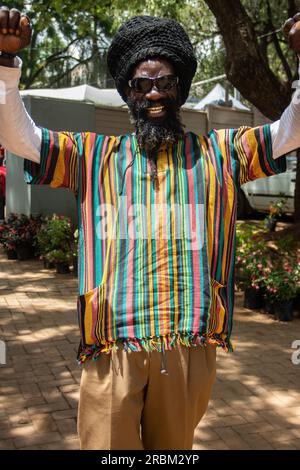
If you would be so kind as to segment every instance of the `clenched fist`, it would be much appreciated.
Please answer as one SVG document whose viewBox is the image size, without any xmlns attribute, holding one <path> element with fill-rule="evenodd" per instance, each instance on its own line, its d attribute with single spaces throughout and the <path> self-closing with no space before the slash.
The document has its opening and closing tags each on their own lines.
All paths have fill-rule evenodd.
<svg viewBox="0 0 300 470">
<path fill-rule="evenodd" d="M 30 21 L 27 16 L 23 15 L 16 9 L 10 9 L 4 6 L 0 8 L 0 51 L 7 53 L 14 54 L 18 52 L 22 49 L 29 45 L 31 37 L 31 32 Z"/>
<path fill-rule="evenodd" d="M 298 54 L 300 54 L 300 13 L 297 13 L 297 14 L 292 17 L 294 18 L 290 18 L 284 23 L 283 28 L 283 32 L 288 41 L 291 48 L 292 49 Z"/>
</svg>

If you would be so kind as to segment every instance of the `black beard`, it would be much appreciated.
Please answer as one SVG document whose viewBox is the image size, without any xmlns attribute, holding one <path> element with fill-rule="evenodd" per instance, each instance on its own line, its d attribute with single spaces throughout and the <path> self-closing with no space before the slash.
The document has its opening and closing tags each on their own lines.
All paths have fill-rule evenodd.
<svg viewBox="0 0 300 470">
<path fill-rule="evenodd" d="M 147 108 L 148 108 L 154 105 L 153 101 L 145 100 L 136 100 L 129 96 L 127 103 L 130 111 L 131 121 L 135 126 L 135 130 L 139 147 L 146 150 L 147 157 L 151 160 L 156 160 L 157 151 L 162 144 L 174 144 L 184 137 L 184 127 L 181 121 L 179 113 L 179 106 L 176 100 L 168 98 L 159 100 L 159 105 L 163 105 L 165 107 L 167 114 L 164 119 L 155 121 L 150 119 L 147 114 Z"/>
</svg>

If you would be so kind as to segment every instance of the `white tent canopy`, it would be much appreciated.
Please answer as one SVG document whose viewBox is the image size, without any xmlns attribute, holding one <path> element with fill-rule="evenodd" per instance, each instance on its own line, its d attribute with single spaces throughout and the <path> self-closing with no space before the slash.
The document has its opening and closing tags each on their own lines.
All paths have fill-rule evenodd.
<svg viewBox="0 0 300 470">
<path fill-rule="evenodd" d="M 49 89 L 32 89 L 20 91 L 22 96 L 34 96 L 48 98 L 67 100 L 90 102 L 98 105 L 116 107 L 125 107 L 127 106 L 119 94 L 116 89 L 100 89 L 86 84 L 69 88 Z M 222 85 L 217 84 L 206 96 L 195 104 L 195 100 L 190 99 L 184 106 L 184 107 L 196 110 L 203 110 L 208 104 L 217 104 L 221 100 L 225 101 L 226 92 Z M 250 110 L 230 94 L 228 99 L 232 100 L 233 108 L 244 110 Z"/>
<path fill-rule="evenodd" d="M 205 109 L 206 106 L 212 104 L 218 104 L 219 100 L 225 101 L 226 94 L 226 90 L 225 89 L 222 85 L 218 83 L 215 86 L 210 92 L 193 107 L 193 109 L 197 110 L 201 110 Z M 229 98 L 232 102 L 232 107 L 237 109 L 246 110 L 250 110 L 238 100 L 231 95 L 229 93 Z"/>
<path fill-rule="evenodd" d="M 86 85 L 75 86 L 77 87 L 54 89 L 32 89 L 20 91 L 22 96 L 29 96 L 27 95 L 49 98 L 61 99 L 65 100 L 82 101 L 91 102 L 95 104 L 107 106 L 120 107 L 125 107 L 126 105 L 119 94 L 116 89 L 101 89 L 94 87 L 84 84 Z"/>
</svg>

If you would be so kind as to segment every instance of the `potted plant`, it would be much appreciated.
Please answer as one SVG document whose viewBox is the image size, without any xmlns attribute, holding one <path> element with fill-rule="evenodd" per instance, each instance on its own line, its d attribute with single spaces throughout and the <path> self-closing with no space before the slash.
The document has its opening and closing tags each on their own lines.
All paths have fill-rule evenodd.
<svg viewBox="0 0 300 470">
<path fill-rule="evenodd" d="M 7 219 L 2 222 L 0 226 L 0 245 L 2 246 L 6 253 L 8 259 L 17 259 L 17 254 L 13 236 L 14 235 L 10 229 L 11 224 L 14 219 L 16 218 L 16 214 L 10 214 L 7 218 Z"/>
<path fill-rule="evenodd" d="M 237 281 L 237 286 L 244 291 L 244 300 L 243 304 L 245 308 L 252 309 L 261 309 L 264 305 L 264 299 L 262 281 L 262 265 L 256 257 L 252 261 L 246 262 L 244 268 L 245 278 Z M 253 255 L 256 256 L 257 254 Z"/>
<path fill-rule="evenodd" d="M 240 224 L 237 230 L 237 246 L 236 269 L 236 284 L 238 288 L 244 291 L 244 307 L 251 309 L 259 309 L 263 307 L 264 302 L 262 281 L 264 275 L 264 271 L 267 265 L 267 260 L 265 251 L 266 247 L 262 240 L 260 238 L 260 234 L 262 230 L 262 226 L 254 227 L 247 223 L 247 224 Z"/>
<path fill-rule="evenodd" d="M 14 260 L 12 259 L 17 259 L 17 254 L 14 243 L 10 243 L 9 236 L 9 232 L 5 223 L 4 223 L 0 225 L 0 246 L 5 250 L 7 257 L 7 259 Z"/>
<path fill-rule="evenodd" d="M 293 317 L 294 298 L 295 299 L 299 290 L 300 274 L 299 263 L 291 263 L 286 261 L 280 266 L 274 267 L 267 272 L 264 281 L 266 295 L 273 306 L 273 312 L 278 319 L 282 321 L 291 321 Z"/>
<path fill-rule="evenodd" d="M 54 249 L 45 255 L 47 260 L 55 265 L 57 273 L 62 274 L 68 274 L 70 271 L 70 263 L 72 260 L 72 252 L 68 252 L 61 249 Z"/>
<path fill-rule="evenodd" d="M 41 225 L 41 216 L 31 216 L 29 217 L 23 214 L 17 216 L 14 224 L 14 228 L 16 232 L 15 237 L 16 243 L 16 247 L 17 255 L 19 260 L 26 260 L 32 258 L 34 255 L 34 248 L 36 236 L 39 229 Z"/>
<path fill-rule="evenodd" d="M 45 221 L 41 230 L 38 236 L 38 243 L 39 251 L 46 264 L 54 265 L 58 273 L 67 273 L 70 271 L 69 266 L 73 259 L 73 233 L 70 219 L 66 216 L 54 214 L 52 218 Z"/>
<path fill-rule="evenodd" d="M 41 216 L 36 217 L 32 216 L 29 217 L 23 214 L 10 214 L 1 226 L 0 241 L 6 252 L 9 259 L 14 259 L 25 260 L 34 256 L 34 247 L 35 239 L 41 223 Z"/>
<path fill-rule="evenodd" d="M 286 204 L 286 198 L 282 197 L 280 200 L 270 205 L 269 212 L 268 216 L 265 219 L 265 223 L 266 227 L 270 232 L 274 232 L 276 228 L 278 219 L 282 216 L 284 212 L 284 208 Z"/>
<path fill-rule="evenodd" d="M 50 269 L 55 267 L 54 263 L 49 261 L 46 255 L 50 252 L 53 247 L 52 245 L 51 232 L 49 229 L 49 218 L 46 217 L 44 220 L 42 225 L 40 229 L 37 234 L 35 247 L 36 245 L 36 250 L 46 269 Z"/>
</svg>

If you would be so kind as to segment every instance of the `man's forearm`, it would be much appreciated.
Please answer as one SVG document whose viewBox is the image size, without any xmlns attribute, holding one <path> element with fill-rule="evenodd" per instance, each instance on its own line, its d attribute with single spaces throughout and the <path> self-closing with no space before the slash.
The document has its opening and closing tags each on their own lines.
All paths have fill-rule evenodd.
<svg viewBox="0 0 300 470">
<path fill-rule="evenodd" d="M 271 124 L 271 128 L 273 152 L 273 158 L 277 158 L 292 151 L 300 147 L 300 88 L 299 86 L 294 93 L 291 103 L 285 110 L 279 120 Z M 297 85 L 300 85 L 300 80 Z M 299 77 L 300 75 L 300 68 L 299 70 Z"/>
<path fill-rule="evenodd" d="M 37 127 L 28 114 L 25 108 L 19 93 L 18 87 L 21 70 L 21 62 L 19 58 L 14 59 L 12 65 L 3 66 L 5 61 L 10 61 L 11 59 L 0 58 L 0 144 L 9 151 L 19 156 L 29 159 L 38 163 L 40 162 L 41 134 L 41 130 Z"/>
</svg>

